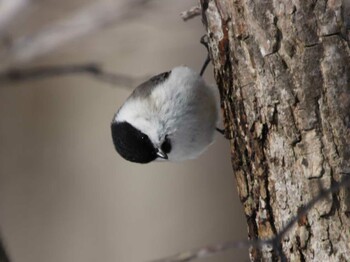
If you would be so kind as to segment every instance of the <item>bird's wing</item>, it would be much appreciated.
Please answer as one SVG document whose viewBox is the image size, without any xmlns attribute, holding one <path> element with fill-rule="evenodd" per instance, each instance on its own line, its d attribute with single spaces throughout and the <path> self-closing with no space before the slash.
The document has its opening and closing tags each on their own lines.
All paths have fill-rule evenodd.
<svg viewBox="0 0 350 262">
<path fill-rule="evenodd" d="M 132 94 L 131 93 L 130 98 L 134 98 L 138 97 L 139 98 L 143 98 L 147 97 L 151 94 L 152 90 L 168 79 L 169 75 L 170 75 L 171 71 L 167 71 L 169 72 L 164 72 L 155 76 L 152 77 L 148 80 L 136 87 Z"/>
</svg>

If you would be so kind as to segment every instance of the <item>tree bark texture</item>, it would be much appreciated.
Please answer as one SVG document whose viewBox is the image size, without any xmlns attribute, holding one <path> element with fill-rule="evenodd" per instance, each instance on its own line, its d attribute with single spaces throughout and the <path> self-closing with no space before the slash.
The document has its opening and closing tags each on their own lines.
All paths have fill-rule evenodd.
<svg viewBox="0 0 350 262">
<path fill-rule="evenodd" d="M 220 92 L 226 132 L 230 138 L 233 169 L 248 225 L 248 235 L 250 239 L 263 239 L 272 237 L 281 230 L 292 217 L 297 215 L 299 209 L 317 195 L 322 188 L 328 188 L 337 181 L 350 172 L 350 80 L 349 17 L 344 6 L 346 1 L 332 0 L 258 0 L 201 0 L 203 22 L 206 27 L 209 40 L 210 55 L 213 63 L 215 76 Z M 299 221 L 282 241 L 280 248 L 288 261 L 350 261 L 350 189 L 344 188 L 338 193 L 319 203 L 303 217 Z M 275 247 L 266 247 L 262 249 L 252 248 L 250 254 L 252 261 L 276 261 L 282 259 Z"/>
</svg>

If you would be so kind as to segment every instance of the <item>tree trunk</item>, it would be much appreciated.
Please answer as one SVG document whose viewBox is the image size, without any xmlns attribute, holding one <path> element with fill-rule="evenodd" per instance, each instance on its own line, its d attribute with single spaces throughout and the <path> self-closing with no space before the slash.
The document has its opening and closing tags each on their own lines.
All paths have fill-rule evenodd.
<svg viewBox="0 0 350 262">
<path fill-rule="evenodd" d="M 349 44 L 350 32 L 348 27 L 350 18 L 344 6 L 346 1 L 328 0 L 309 1 L 303 0 L 245 0 L 201 0 L 203 22 L 207 29 L 210 51 L 217 83 L 220 90 L 226 133 L 230 138 L 233 170 L 237 181 L 239 194 L 246 215 L 248 227 L 248 235 L 250 239 L 263 239 L 272 237 L 283 228 L 290 219 L 297 215 L 299 209 L 313 198 L 323 188 L 328 188 L 350 171 L 350 55 Z M 288 261 L 350 261 L 350 190 L 346 188 L 320 202 L 303 217 L 283 239 L 280 248 Z M 252 248 L 250 254 L 252 261 L 279 261 L 281 257 L 277 249 L 266 247 L 262 249 Z"/>
</svg>

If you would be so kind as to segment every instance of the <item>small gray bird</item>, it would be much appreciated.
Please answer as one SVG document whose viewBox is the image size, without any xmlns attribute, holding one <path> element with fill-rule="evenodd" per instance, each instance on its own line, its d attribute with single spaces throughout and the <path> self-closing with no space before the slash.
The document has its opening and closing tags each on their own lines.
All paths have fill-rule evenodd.
<svg viewBox="0 0 350 262">
<path fill-rule="evenodd" d="M 200 75 L 188 67 L 181 66 L 151 78 L 137 87 L 117 112 L 114 117 L 111 124 L 112 137 L 116 151 L 125 159 L 133 162 L 144 163 L 165 159 L 172 161 L 178 161 L 196 158 L 212 143 L 218 120 L 219 104 L 219 95 L 217 89 L 207 84 Z"/>
</svg>

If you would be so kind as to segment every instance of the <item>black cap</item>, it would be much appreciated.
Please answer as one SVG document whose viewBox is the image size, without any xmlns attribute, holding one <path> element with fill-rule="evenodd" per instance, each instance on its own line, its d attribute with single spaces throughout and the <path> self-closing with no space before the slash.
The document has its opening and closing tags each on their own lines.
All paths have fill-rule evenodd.
<svg viewBox="0 0 350 262">
<path fill-rule="evenodd" d="M 156 149 L 147 135 L 143 133 L 127 122 L 112 122 L 111 127 L 112 137 L 116 151 L 125 159 L 132 162 L 143 163 L 148 163 L 154 160 L 158 157 L 157 153 L 159 149 Z"/>
</svg>

